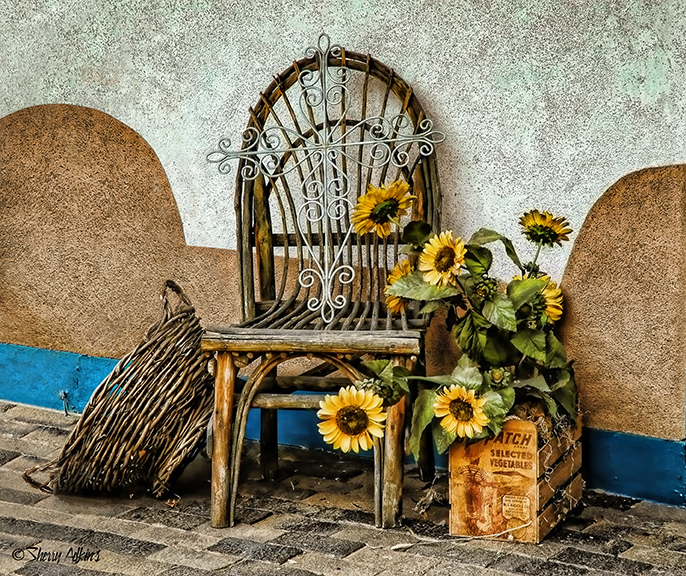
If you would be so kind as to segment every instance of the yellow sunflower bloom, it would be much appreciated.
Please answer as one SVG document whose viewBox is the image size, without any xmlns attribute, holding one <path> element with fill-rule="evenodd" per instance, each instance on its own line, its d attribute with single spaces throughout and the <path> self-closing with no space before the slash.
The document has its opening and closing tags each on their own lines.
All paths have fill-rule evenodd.
<svg viewBox="0 0 686 576">
<path fill-rule="evenodd" d="M 536 277 L 547 282 L 546 286 L 542 290 L 538 301 L 534 303 L 535 310 L 540 314 L 541 311 L 547 315 L 551 323 L 555 323 L 561 318 L 563 311 L 563 298 L 561 289 L 557 287 L 557 283 L 551 280 L 548 275 L 541 275 Z M 529 274 L 524 274 L 523 277 L 519 276 L 514 276 L 513 280 L 525 280 L 529 278 Z"/>
<path fill-rule="evenodd" d="M 563 217 L 554 217 L 550 212 L 544 211 L 532 210 L 523 214 L 520 218 L 519 223 L 524 228 L 523 233 L 526 238 L 536 244 L 540 244 L 552 247 L 556 243 L 560 246 L 562 241 L 568 241 L 568 235 L 573 231 L 569 226 L 569 222 Z"/>
<path fill-rule="evenodd" d="M 424 247 L 419 259 L 418 267 L 420 271 L 424 272 L 424 281 L 432 285 L 444 286 L 453 283 L 456 276 L 460 275 L 460 268 L 464 261 L 464 256 L 466 252 L 463 241 L 460 237 L 454 238 L 452 231 L 445 231 L 431 238 Z"/>
<path fill-rule="evenodd" d="M 369 390 L 358 390 L 352 385 L 346 388 L 341 388 L 337 396 L 326 395 L 325 400 L 320 401 L 320 409 L 316 415 L 324 421 L 317 424 L 325 442 L 333 445 L 334 449 L 340 449 L 344 452 L 352 450 L 357 453 L 360 449 L 369 450 L 373 445 L 372 436 L 383 437 L 383 424 L 386 419 L 386 414 L 382 408 L 383 402 L 381 398 Z"/>
<path fill-rule="evenodd" d="M 552 323 L 556 322 L 561 318 L 563 310 L 563 299 L 561 289 L 557 287 L 557 283 L 553 281 L 547 276 L 541 277 L 549 282 L 542 291 L 542 295 L 545 303 L 545 307 L 544 311 Z"/>
<path fill-rule="evenodd" d="M 412 272 L 412 266 L 408 260 L 399 261 L 388 276 L 388 284 L 385 291 L 386 297 L 386 305 L 392 314 L 399 314 L 406 309 L 410 302 L 408 299 L 399 296 L 388 294 L 388 288 L 401 278 Z"/>
<path fill-rule="evenodd" d="M 408 195 L 409 183 L 399 180 L 391 183 L 387 187 L 382 185 L 378 188 L 369 184 L 366 195 L 360 197 L 353 211 L 352 221 L 356 232 L 362 235 L 374 231 L 381 239 L 390 235 L 392 222 L 397 223 L 400 217 L 406 214 L 416 196 Z"/>
<path fill-rule="evenodd" d="M 483 411 L 483 406 L 486 402 L 486 399 L 476 397 L 474 390 L 470 390 L 458 385 L 454 385 L 445 389 L 438 397 L 434 404 L 434 410 L 437 417 L 442 418 L 440 423 L 443 428 L 461 438 L 467 437 L 471 438 L 481 433 L 483 429 L 490 421 Z"/>
</svg>

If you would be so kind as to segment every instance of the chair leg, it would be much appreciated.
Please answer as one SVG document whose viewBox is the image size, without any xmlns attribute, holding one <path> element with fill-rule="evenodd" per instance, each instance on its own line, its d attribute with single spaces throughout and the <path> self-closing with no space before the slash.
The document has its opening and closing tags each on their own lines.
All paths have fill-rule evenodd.
<svg viewBox="0 0 686 576">
<path fill-rule="evenodd" d="M 230 450 L 232 419 L 232 412 L 235 383 L 238 370 L 235 365 L 231 354 L 219 352 L 217 356 L 217 363 L 215 377 L 215 401 L 213 419 L 212 476 L 211 487 L 211 526 L 220 528 L 229 526 L 228 509 L 231 482 L 230 467 Z"/>
<path fill-rule="evenodd" d="M 407 399 L 404 397 L 388 409 L 384 439 L 383 466 L 381 490 L 381 527 L 387 528 L 396 526 L 398 518 L 402 511 L 403 462 L 404 458 L 403 441 L 405 416 Z"/>
</svg>

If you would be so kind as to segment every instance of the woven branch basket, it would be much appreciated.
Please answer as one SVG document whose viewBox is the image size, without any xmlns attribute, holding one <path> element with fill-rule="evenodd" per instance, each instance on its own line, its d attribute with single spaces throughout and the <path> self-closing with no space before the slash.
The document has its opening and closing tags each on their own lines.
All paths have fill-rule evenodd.
<svg viewBox="0 0 686 576">
<path fill-rule="evenodd" d="M 137 347 L 118 362 L 112 372 L 95 390 L 59 456 L 51 462 L 31 468 L 24 473 L 24 480 L 46 492 L 78 493 L 111 493 L 134 487 L 146 487 L 157 497 L 168 495 L 171 484 L 204 445 L 206 431 L 213 408 L 213 379 L 207 371 L 208 357 L 200 351 L 201 326 L 191 303 L 177 284 L 168 279 L 161 293 L 163 307 L 161 320 L 150 327 Z M 173 309 L 168 298 L 169 289 L 176 293 L 180 302 Z M 49 480 L 40 482 L 31 476 L 40 472 L 48 472 Z"/>
</svg>

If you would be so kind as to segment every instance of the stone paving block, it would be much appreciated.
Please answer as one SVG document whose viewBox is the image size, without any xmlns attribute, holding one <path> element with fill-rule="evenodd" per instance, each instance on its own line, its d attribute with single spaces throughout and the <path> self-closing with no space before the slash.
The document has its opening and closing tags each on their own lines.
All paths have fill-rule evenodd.
<svg viewBox="0 0 686 576">
<path fill-rule="evenodd" d="M 320 521 L 312 518 L 295 518 L 286 516 L 282 516 L 272 524 L 274 528 L 286 531 L 290 531 L 307 534 L 329 535 L 337 531 L 339 527 L 337 523 Z"/>
<path fill-rule="evenodd" d="M 37 537 L 25 536 L 0 532 L 0 552 L 10 554 L 17 549 L 24 549 L 29 546 L 33 546 L 41 540 Z"/>
<path fill-rule="evenodd" d="M 31 537 L 42 539 L 48 538 L 53 539 L 58 539 L 64 542 L 75 542 L 80 539 L 91 537 L 94 533 L 90 530 L 57 524 L 39 522 L 32 520 L 21 519 L 10 517 L 0 517 L 0 531 L 9 534 Z"/>
<path fill-rule="evenodd" d="M 270 511 L 273 513 L 294 513 L 308 515 L 312 515 L 318 513 L 321 508 L 307 504 L 300 503 L 300 501 L 268 496 L 263 496 L 259 497 L 240 495 L 237 502 L 237 507 L 252 508 Z"/>
<path fill-rule="evenodd" d="M 94 515 L 112 517 L 121 515 L 135 508 L 136 504 L 127 498 L 121 497 L 95 496 L 97 495 L 82 496 L 67 494 L 54 494 L 37 504 L 37 508 L 59 512 L 63 512 L 75 515 Z"/>
<path fill-rule="evenodd" d="M 337 558 L 321 553 L 309 551 L 288 561 L 288 565 L 297 568 L 325 576 L 375 576 L 379 571 L 386 564 L 384 560 L 374 562 L 370 564 L 362 558 L 360 561 L 351 560 L 350 556 L 346 558 Z"/>
<path fill-rule="evenodd" d="M 261 480 L 257 481 L 245 481 L 240 483 L 240 494 L 257 498 L 280 499 L 287 501 L 301 501 L 316 493 L 315 489 L 310 489 L 294 488 L 290 485 L 285 485 L 280 482 L 273 482 Z"/>
<path fill-rule="evenodd" d="M 164 563 L 175 565 L 183 565 L 195 568 L 200 570 L 213 571 L 222 569 L 242 560 L 240 557 L 204 550 L 200 551 L 187 548 L 180 546 L 175 546 L 166 548 L 149 556 L 150 560 L 155 560 Z"/>
<path fill-rule="evenodd" d="M 390 548 L 396 545 L 408 544 L 408 547 L 416 544 L 417 540 L 412 535 L 408 533 L 395 530 L 386 530 L 364 525 L 345 524 L 339 526 L 337 531 L 331 535 L 338 539 L 363 542 L 368 546 L 375 548 Z"/>
<path fill-rule="evenodd" d="M 30 454 L 49 461 L 58 456 L 62 448 L 63 442 L 55 441 L 55 437 L 47 436 L 41 431 L 34 430 L 25 436 L 19 438 L 11 437 L 2 437 L 3 449 L 22 454 Z"/>
<path fill-rule="evenodd" d="M 623 496 L 615 495 L 595 490 L 587 490 L 583 492 L 582 503 L 585 506 L 591 507 L 610 508 L 622 511 L 630 510 L 633 506 L 641 501 L 637 499 Z"/>
<path fill-rule="evenodd" d="M 33 454 L 27 453 L 29 454 L 19 454 L 19 456 L 11 460 L 3 466 L 1 470 L 9 470 L 18 472 L 22 474 L 28 469 L 38 465 L 47 463 L 49 460 L 45 458 L 39 457 Z M 7 444 L 7 440 L 3 438 L 2 442 L 3 446 Z M 43 480 L 48 480 L 47 475 Z M 26 487 L 30 484 L 25 483 Z"/>
<path fill-rule="evenodd" d="M 338 557 L 344 557 L 365 546 L 363 542 L 356 542 L 348 540 L 343 540 L 312 533 L 289 532 L 272 541 L 274 544 L 278 544 L 286 546 L 298 547 L 303 550 L 315 551 Z"/>
<path fill-rule="evenodd" d="M 36 428 L 37 425 L 12 419 L 4 418 L 0 422 L 0 436 L 5 436 L 17 438 L 21 438 Z"/>
<path fill-rule="evenodd" d="M 284 530 L 279 530 L 268 525 L 261 524 L 257 525 L 252 525 L 239 523 L 232 527 L 222 528 L 212 528 L 209 523 L 199 526 L 188 533 L 194 533 L 211 538 L 216 538 L 215 543 L 220 540 L 229 537 L 257 542 L 266 542 L 275 539 L 284 534 Z"/>
<path fill-rule="evenodd" d="M 651 519 L 660 522 L 679 522 L 686 523 L 686 508 L 681 508 L 674 506 L 670 506 L 647 501 L 639 501 L 636 505 L 632 507 L 632 512 L 643 519 Z"/>
<path fill-rule="evenodd" d="M 161 524 L 166 526 L 188 530 L 207 522 L 206 518 L 192 514 L 188 514 L 172 508 L 163 509 L 159 508 L 138 507 L 123 513 L 117 517 L 127 520 L 131 520 L 148 524 Z"/>
<path fill-rule="evenodd" d="M 631 530 L 628 526 L 621 529 L 615 525 L 605 523 L 605 529 L 599 529 L 595 532 L 583 531 L 575 531 L 563 529 L 557 531 L 546 539 L 550 543 L 552 543 L 567 547 L 571 546 L 577 548 L 599 553 L 616 555 L 630 548 L 632 543 L 624 539 Z"/>
<path fill-rule="evenodd" d="M 652 565 L 660 569 L 667 569 L 680 568 L 686 570 L 686 553 L 656 548 L 640 546 L 635 546 L 620 555 L 623 558 Z"/>
<path fill-rule="evenodd" d="M 126 534 L 132 538 L 154 542 L 163 544 L 169 547 L 181 546 L 196 550 L 203 550 L 215 544 L 223 538 L 215 528 L 214 534 L 210 533 L 207 534 L 194 531 L 190 531 L 164 526 L 151 526 L 145 525 L 142 528 L 139 524 L 137 531 L 131 530 Z"/>
<path fill-rule="evenodd" d="M 37 490 L 30 491 L 18 490 L 11 488 L 5 488 L 0 485 L 0 502 L 9 502 L 27 505 L 33 505 L 42 500 L 49 497 L 48 493 L 44 493 Z"/>
<path fill-rule="evenodd" d="M 415 576 L 421 574 L 432 574 L 436 567 L 442 563 L 440 559 L 415 555 L 404 552 L 398 552 L 394 551 L 373 549 L 369 547 L 364 547 L 344 559 L 355 567 L 364 566 L 368 566 L 376 569 L 379 573 L 384 572 L 390 576 L 394 574 L 399 576 L 410 575 Z"/>
<path fill-rule="evenodd" d="M 620 558 L 609 555 L 591 552 L 584 550 L 568 547 L 553 557 L 551 561 L 592 569 L 602 570 L 612 572 L 626 576 L 634 576 L 644 574 L 648 572 L 652 569 L 652 565 L 624 558 Z"/>
<path fill-rule="evenodd" d="M 249 560 L 245 560 L 230 567 L 219 574 L 230 576 L 314 576 L 314 573 L 294 567 L 286 565 L 277 566 L 268 564 L 264 562 Z"/>
<path fill-rule="evenodd" d="M 43 408 L 22 404 L 18 404 L 5 411 L 4 417 L 35 424 L 50 425 L 58 426 L 66 428 L 72 428 L 78 421 L 81 415 L 73 414 L 65 415 L 64 411 Z"/>
<path fill-rule="evenodd" d="M 365 510 L 355 509 L 325 508 L 321 508 L 319 512 L 316 514 L 316 518 L 321 521 L 346 522 L 364 524 L 371 526 L 375 526 L 375 517 L 374 513 Z"/>
<path fill-rule="evenodd" d="M 589 572 L 588 568 L 580 567 L 562 563 L 551 560 L 546 560 L 513 555 L 508 555 L 500 558 L 488 567 L 495 570 L 500 570 L 506 573 L 512 573 L 532 575 L 559 576 L 587 576 Z"/>
<path fill-rule="evenodd" d="M 505 572 L 498 570 L 487 568 L 476 568 L 472 566 L 445 562 L 441 562 L 426 572 L 418 572 L 415 574 L 424 574 L 427 576 L 513 576 L 512 572 Z M 376 576 L 395 576 L 396 572 L 391 569 L 380 571 Z M 411 574 L 411 572 L 402 572 L 402 574 Z M 549 576 L 545 573 L 541 573 L 541 576 Z"/>
<path fill-rule="evenodd" d="M 405 550 L 409 554 L 413 554 L 437 558 L 446 558 L 453 562 L 458 562 L 464 564 L 469 564 L 474 566 L 487 567 L 497 561 L 503 554 L 500 552 L 478 548 L 467 548 L 463 546 L 456 545 L 451 542 L 445 542 L 433 543 L 421 542 Z"/>
<path fill-rule="evenodd" d="M 20 452 L 12 450 L 0 449 L 0 466 L 4 465 L 18 457 L 22 455 Z"/>
<path fill-rule="evenodd" d="M 162 544 L 132 538 L 113 533 L 103 532 L 90 532 L 89 534 L 81 536 L 74 541 L 75 543 L 92 548 L 102 549 L 121 554 L 145 557 L 166 547 Z"/>
<path fill-rule="evenodd" d="M 245 558 L 253 560 L 257 560 L 281 564 L 293 557 L 302 553 L 302 548 L 290 545 L 278 543 L 278 540 L 265 543 L 258 543 L 229 537 L 223 539 L 216 544 L 208 548 L 208 550 Z"/>
</svg>

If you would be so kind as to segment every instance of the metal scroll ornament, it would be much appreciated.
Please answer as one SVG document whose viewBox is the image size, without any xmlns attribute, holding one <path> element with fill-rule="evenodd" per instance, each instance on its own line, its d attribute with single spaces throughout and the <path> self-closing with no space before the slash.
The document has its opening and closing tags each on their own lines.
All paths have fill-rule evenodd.
<svg viewBox="0 0 686 576">
<path fill-rule="evenodd" d="M 345 118 L 350 99 L 347 85 L 352 72 L 344 66 L 328 67 L 329 59 L 341 58 L 341 46 L 331 45 L 328 35 L 319 36 L 318 46 L 307 48 L 306 56 L 317 61 L 317 69 L 301 71 L 298 80 L 301 89 L 298 104 L 306 130 L 299 131 L 279 124 L 259 130 L 250 126 L 243 134 L 241 150 L 231 150 L 231 140 L 221 139 L 217 149 L 207 156 L 207 161 L 217 164 L 221 174 L 230 174 L 232 160 L 242 160 L 241 177 L 250 181 L 261 175 L 268 178 L 280 178 L 297 169 L 303 173 L 301 188 L 302 202 L 297 211 L 297 228 L 313 265 L 300 271 L 298 281 L 303 288 L 311 288 L 318 280 L 321 286 L 320 297 L 314 296 L 308 300 L 308 307 L 312 312 L 319 311 L 324 322 L 330 323 L 337 312 L 347 304 L 347 298 L 340 293 L 334 296 L 337 285 L 352 283 L 356 275 L 353 267 L 343 262 L 343 249 L 354 229 L 348 219 L 357 200 L 349 197 L 350 183 L 348 175 L 339 167 L 345 162 L 372 169 L 387 166 L 406 168 L 411 160 L 410 147 L 416 145 L 419 155 L 428 156 L 433 152 L 434 144 L 444 141 L 444 134 L 433 129 L 433 123 L 425 118 L 415 129 L 406 113 L 391 117 L 373 116 L 353 123 Z M 317 227 L 321 230 L 325 243 L 318 251 L 310 244 L 308 231 Z M 346 235 L 334 247 L 331 232 L 334 225 Z M 355 153 L 361 146 L 369 147 L 367 158 L 361 158 Z M 329 119 L 337 117 L 338 121 L 312 122 L 315 117 Z"/>
</svg>

